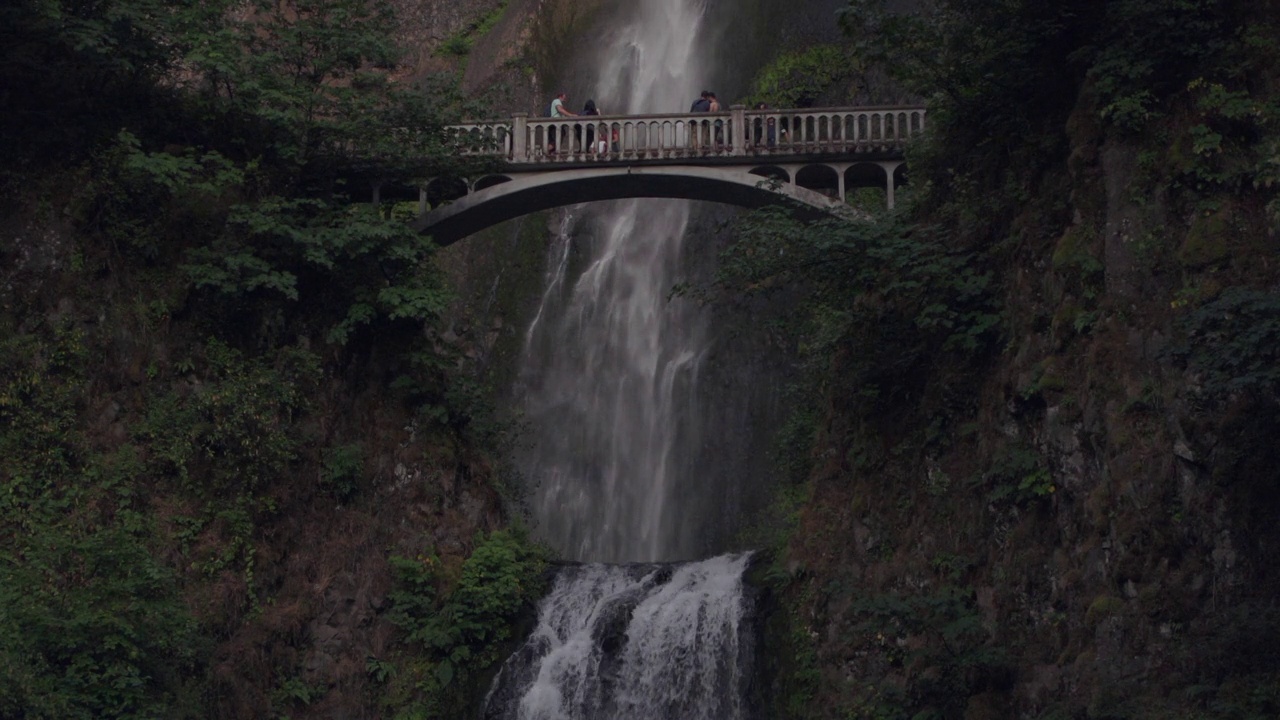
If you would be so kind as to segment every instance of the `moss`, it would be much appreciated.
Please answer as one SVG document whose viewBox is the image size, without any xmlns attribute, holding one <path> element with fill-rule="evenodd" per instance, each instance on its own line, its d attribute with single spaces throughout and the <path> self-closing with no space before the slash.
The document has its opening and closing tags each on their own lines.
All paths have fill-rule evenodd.
<svg viewBox="0 0 1280 720">
<path fill-rule="evenodd" d="M 446 56 L 463 57 L 469 55 L 476 41 L 489 33 L 503 17 L 508 5 L 507 0 L 502 0 L 499 5 L 487 13 L 481 16 L 442 42 L 437 52 Z"/>
<path fill-rule="evenodd" d="M 569 65 L 568 61 L 575 49 L 575 43 L 566 42 L 566 38 L 596 37 L 593 26 L 601 19 L 602 0 L 544 0 L 533 24 L 526 59 L 541 79 L 543 92 L 557 91 L 562 80 L 563 69 Z"/>
<path fill-rule="evenodd" d="M 1054 269 L 1062 272 L 1086 266 L 1092 262 L 1097 262 L 1089 248 L 1096 233 L 1090 224 L 1078 224 L 1072 226 L 1065 232 L 1056 245 L 1052 259 Z"/>
<path fill-rule="evenodd" d="M 1110 595 L 1100 595 L 1094 599 L 1086 611 L 1085 620 L 1086 624 L 1094 626 L 1108 618 L 1123 613 L 1126 603 L 1120 598 Z"/>
<path fill-rule="evenodd" d="M 1199 214 L 1193 221 L 1184 241 L 1177 253 L 1177 261 L 1186 268 L 1200 268 L 1222 262 L 1229 257 L 1234 221 L 1234 212 L 1229 206 L 1217 211 Z"/>
<path fill-rule="evenodd" d="M 971 696 L 968 700 L 964 715 L 964 720 L 998 720 L 1009 717 L 1008 699 L 1002 694 L 993 692 L 986 692 Z"/>
</svg>

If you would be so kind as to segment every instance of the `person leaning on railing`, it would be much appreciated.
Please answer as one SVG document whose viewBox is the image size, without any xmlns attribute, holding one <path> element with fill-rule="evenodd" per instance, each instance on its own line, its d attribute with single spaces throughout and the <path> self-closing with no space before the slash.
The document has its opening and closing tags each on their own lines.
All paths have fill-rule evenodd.
<svg viewBox="0 0 1280 720">
<path fill-rule="evenodd" d="M 561 90 L 550 103 L 549 114 L 551 118 L 577 117 L 577 114 L 569 110 L 566 105 L 568 98 L 567 94 Z M 547 143 L 548 152 L 552 153 L 556 152 L 556 138 L 559 134 L 559 130 L 555 125 L 549 128 Z"/>
</svg>

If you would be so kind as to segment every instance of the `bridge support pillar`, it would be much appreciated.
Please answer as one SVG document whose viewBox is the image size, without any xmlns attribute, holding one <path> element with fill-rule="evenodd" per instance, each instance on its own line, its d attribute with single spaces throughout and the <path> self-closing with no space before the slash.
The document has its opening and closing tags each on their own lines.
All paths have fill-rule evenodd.
<svg viewBox="0 0 1280 720">
<path fill-rule="evenodd" d="M 428 194 L 426 186 L 421 186 L 419 189 L 419 204 L 418 209 L 419 215 L 425 215 L 429 209 Z"/>
<path fill-rule="evenodd" d="M 740 103 L 731 106 L 731 117 L 729 129 L 732 137 L 731 156 L 742 156 L 746 154 L 746 140 L 748 133 L 747 123 L 745 115 L 746 107 Z"/>
<path fill-rule="evenodd" d="M 885 171 L 886 177 L 886 196 L 888 209 L 892 210 L 895 206 L 895 191 L 896 187 L 895 178 L 896 170 L 905 163 L 899 162 L 886 162 L 881 164 Z"/>
<path fill-rule="evenodd" d="M 841 202 L 847 202 L 846 197 L 846 181 L 844 171 L 837 169 L 837 183 L 838 197 Z"/>
<path fill-rule="evenodd" d="M 528 161 L 527 131 L 528 113 L 515 113 L 513 117 L 511 145 L 511 160 L 515 162 L 524 162 Z"/>
</svg>

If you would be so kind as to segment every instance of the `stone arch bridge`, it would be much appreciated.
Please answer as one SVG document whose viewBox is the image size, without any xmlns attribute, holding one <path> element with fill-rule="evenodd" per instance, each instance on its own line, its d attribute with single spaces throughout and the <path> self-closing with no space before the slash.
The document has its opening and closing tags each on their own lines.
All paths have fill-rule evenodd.
<svg viewBox="0 0 1280 720">
<path fill-rule="evenodd" d="M 924 107 L 878 107 L 789 110 L 749 110 L 735 105 L 729 112 L 668 115 L 610 116 L 532 119 L 521 113 L 507 121 L 473 123 L 451 127 L 464 153 L 498 158 L 500 171 L 468 180 L 432 180 L 420 193 L 420 216 L 412 226 L 444 246 L 501 222 L 533 212 L 587 201 L 647 197 L 707 200 L 754 208 L 783 202 L 801 216 L 820 216 L 842 207 L 850 188 L 883 187 L 889 208 L 893 206 L 895 189 L 905 181 L 904 146 L 925 129 Z"/>
</svg>

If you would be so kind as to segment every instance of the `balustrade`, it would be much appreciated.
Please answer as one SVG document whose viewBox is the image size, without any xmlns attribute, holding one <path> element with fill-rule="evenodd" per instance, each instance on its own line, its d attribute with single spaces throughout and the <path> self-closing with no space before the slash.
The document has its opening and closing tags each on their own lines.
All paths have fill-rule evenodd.
<svg viewBox="0 0 1280 720">
<path fill-rule="evenodd" d="M 570 163 L 692 159 L 722 157 L 814 155 L 896 151 L 925 129 L 925 108 L 916 107 L 833 108 L 796 110 L 748 110 L 736 105 L 729 112 L 667 115 L 609 116 L 534 119 L 518 113 L 511 121 L 483 122 L 452 126 L 457 148 L 463 153 L 503 157 L 513 164 Z"/>
</svg>

